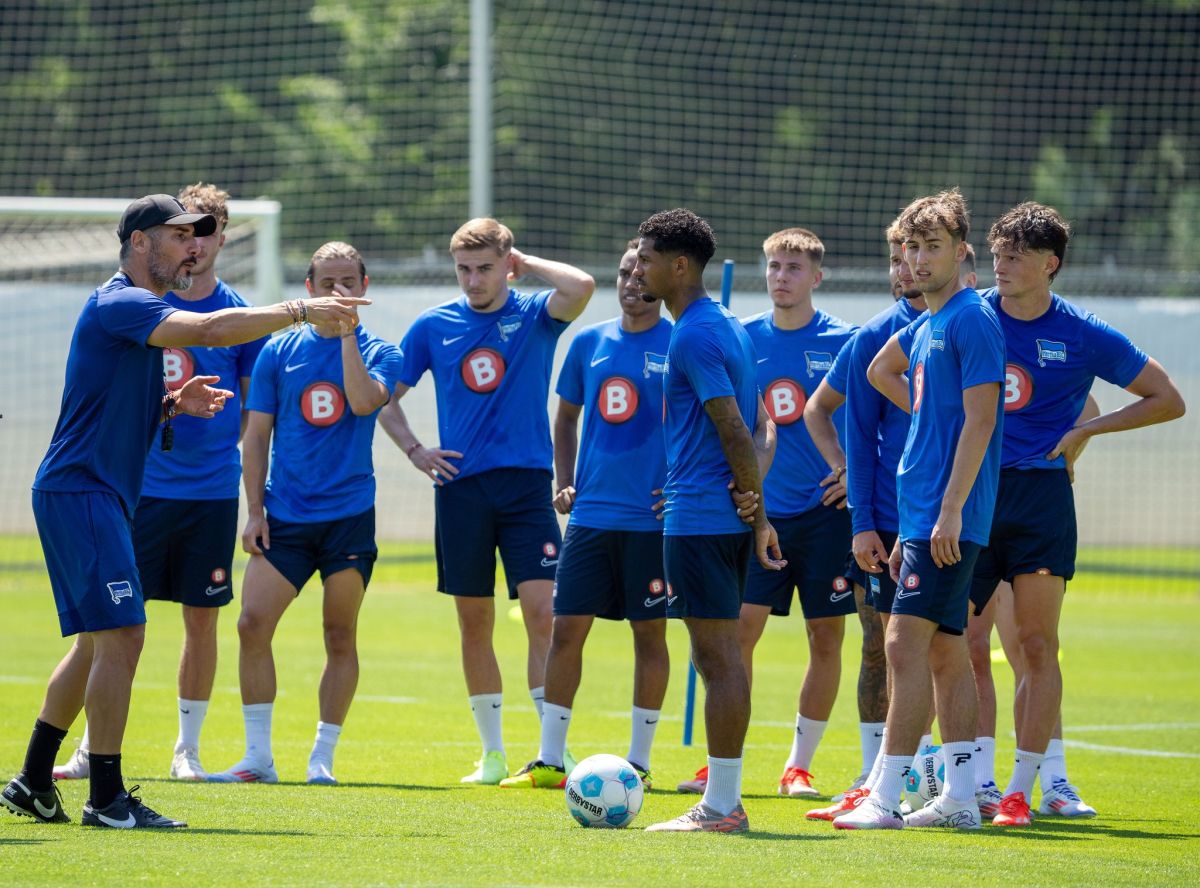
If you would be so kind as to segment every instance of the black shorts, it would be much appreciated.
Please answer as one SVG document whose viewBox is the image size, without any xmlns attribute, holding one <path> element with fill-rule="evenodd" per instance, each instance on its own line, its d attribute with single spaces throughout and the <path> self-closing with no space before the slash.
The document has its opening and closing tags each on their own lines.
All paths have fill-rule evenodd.
<svg viewBox="0 0 1200 888">
<path fill-rule="evenodd" d="M 739 619 L 749 563 L 753 555 L 753 532 L 731 534 L 692 536 L 664 536 L 664 562 L 668 595 L 676 597 L 680 616 L 713 619 Z"/>
<path fill-rule="evenodd" d="M 982 612 L 1001 580 L 1009 582 L 1022 574 L 1045 574 L 1069 580 L 1073 578 L 1078 538 L 1072 486 L 1065 469 L 1006 469 L 1001 471 L 989 545 L 983 549 L 976 564 L 970 597 L 977 615 Z"/>
<path fill-rule="evenodd" d="M 221 607 L 232 601 L 232 564 L 235 544 L 238 534 L 238 499 L 206 500 L 180 500 L 144 497 L 139 502 L 133 519 L 133 543 L 145 600 L 171 601 L 192 607 Z"/>
<path fill-rule="evenodd" d="M 793 588 L 797 590 L 805 620 L 849 615 L 855 612 L 856 605 L 851 581 L 845 577 L 845 554 L 851 538 L 851 522 L 848 510 L 820 505 L 795 517 L 769 519 L 778 535 L 781 550 L 788 564 L 781 572 L 764 569 L 755 558 L 751 559 L 743 603 L 770 606 L 772 615 L 787 616 L 790 612 Z"/>
<path fill-rule="evenodd" d="M 637 621 L 667 618 L 672 596 L 668 596 L 663 567 L 663 536 L 661 531 L 621 531 L 596 529 L 570 524 L 565 534 L 555 582 L 553 610 L 555 616 L 592 615 L 607 619 Z"/>
<path fill-rule="evenodd" d="M 892 580 L 887 562 L 882 565 L 880 573 L 873 574 L 861 569 L 852 553 L 848 557 L 845 575 L 853 583 L 863 588 L 865 592 L 865 602 L 878 612 L 890 614 L 896 590 L 896 583 Z M 876 530 L 886 553 L 890 554 L 895 544 L 898 532 Z"/>
<path fill-rule="evenodd" d="M 938 624 L 939 631 L 960 636 L 966 627 L 968 614 L 968 598 L 975 566 L 981 547 L 977 542 L 959 541 L 961 560 L 956 564 L 938 568 L 932 560 L 929 540 L 906 540 L 902 545 L 903 560 L 891 614 L 917 616 Z"/>
<path fill-rule="evenodd" d="M 492 597 L 495 593 L 496 549 L 500 551 L 511 600 L 517 598 L 517 584 L 532 580 L 554 580 L 562 541 L 558 521 L 552 505 L 552 476 L 547 470 L 504 468 L 472 475 L 435 488 L 435 548 L 439 591 L 453 596 Z"/>
<path fill-rule="evenodd" d="M 369 584 L 377 554 L 375 539 L 375 511 L 374 507 L 365 512 L 344 518 L 310 523 L 287 522 L 267 516 L 271 548 L 264 550 L 264 556 L 299 592 L 315 572 L 319 570 L 322 581 L 334 574 L 349 568 L 357 569 L 362 576 L 364 588 Z"/>
</svg>

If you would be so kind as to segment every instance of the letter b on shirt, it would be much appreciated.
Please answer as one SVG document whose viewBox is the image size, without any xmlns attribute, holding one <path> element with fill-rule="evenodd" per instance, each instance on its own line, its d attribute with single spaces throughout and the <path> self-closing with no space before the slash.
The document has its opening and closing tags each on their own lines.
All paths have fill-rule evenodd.
<svg viewBox="0 0 1200 888">
<path fill-rule="evenodd" d="M 177 390 L 194 375 L 195 368 L 194 359 L 188 350 L 179 348 L 166 348 L 163 353 L 163 373 L 166 386 L 172 391 Z"/>
<path fill-rule="evenodd" d="M 782 378 L 771 383 L 767 388 L 764 400 L 769 415 L 776 425 L 790 425 L 802 417 L 806 399 L 805 390 L 792 379 Z"/>
<path fill-rule="evenodd" d="M 463 360 L 460 371 L 463 381 L 471 391 L 483 394 L 492 392 L 500 385 L 505 373 L 504 357 L 494 350 L 487 348 L 479 348 L 468 354 Z"/>
<path fill-rule="evenodd" d="M 345 397 L 339 387 L 330 382 L 317 382 L 307 387 L 301 395 L 301 411 L 306 421 L 313 426 L 325 427 L 335 424 L 343 415 L 345 408 Z"/>
<path fill-rule="evenodd" d="M 599 410 L 604 419 L 609 423 L 618 424 L 626 422 L 636 413 L 638 405 L 638 391 L 632 382 L 622 377 L 611 377 L 602 384 L 599 395 Z"/>
</svg>

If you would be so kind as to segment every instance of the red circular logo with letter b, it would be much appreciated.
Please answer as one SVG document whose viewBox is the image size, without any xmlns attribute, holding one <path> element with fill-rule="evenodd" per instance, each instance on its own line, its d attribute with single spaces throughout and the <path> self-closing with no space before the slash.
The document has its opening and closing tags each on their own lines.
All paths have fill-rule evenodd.
<svg viewBox="0 0 1200 888">
<path fill-rule="evenodd" d="M 766 390 L 764 400 L 768 414 L 776 425 L 790 425 L 802 417 L 806 401 L 806 395 L 804 389 L 792 379 L 782 378 L 771 383 Z"/>
<path fill-rule="evenodd" d="M 461 363 L 461 377 L 469 389 L 477 393 L 485 394 L 494 391 L 500 384 L 504 376 L 506 367 L 503 356 L 495 350 L 488 348 L 479 348 L 468 354 Z"/>
<path fill-rule="evenodd" d="M 164 381 L 169 390 L 178 390 L 195 374 L 195 365 L 194 358 L 188 350 L 181 348 L 166 348 L 163 353 Z"/>
<path fill-rule="evenodd" d="M 306 388 L 301 396 L 301 410 L 305 420 L 313 426 L 326 427 L 335 424 L 344 414 L 346 403 L 344 394 L 337 385 L 327 382 L 316 382 Z"/>
<path fill-rule="evenodd" d="M 606 421 L 613 424 L 621 424 L 632 418 L 637 411 L 639 400 L 637 388 L 631 381 L 622 377 L 611 377 L 602 384 L 599 394 L 599 411 Z"/>
</svg>

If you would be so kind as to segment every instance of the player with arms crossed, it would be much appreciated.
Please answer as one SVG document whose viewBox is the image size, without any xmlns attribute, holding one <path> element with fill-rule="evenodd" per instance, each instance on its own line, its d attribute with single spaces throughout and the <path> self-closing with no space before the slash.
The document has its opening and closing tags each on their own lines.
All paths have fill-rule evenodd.
<svg viewBox="0 0 1200 888">
<path fill-rule="evenodd" d="M 898 472 L 899 536 L 888 565 L 898 583 L 887 628 L 886 648 L 891 690 L 881 775 L 861 804 L 833 821 L 843 829 L 892 829 L 910 826 L 980 827 L 980 816 L 974 793 L 975 688 L 963 631 L 967 623 L 968 595 L 974 564 L 990 530 L 999 464 L 1002 415 L 999 394 L 1003 373 L 1003 339 L 995 314 L 973 289 L 960 287 L 960 264 L 965 257 L 969 220 L 965 201 L 956 190 L 913 201 L 898 218 L 906 256 L 917 285 L 925 295 L 930 314 L 893 335 L 868 368 L 868 379 L 903 410 L 911 404 L 912 420 Z M 934 690 L 946 764 L 945 789 L 934 801 L 902 819 L 897 809 L 905 772 L 918 745 L 929 707 Z"/>
<path fill-rule="evenodd" d="M 439 590 L 454 598 L 460 629 L 463 672 L 483 752 L 475 770 L 461 780 L 465 783 L 495 785 L 509 775 L 501 730 L 502 684 L 492 639 L 495 619 L 495 551 L 500 548 L 511 598 L 519 599 L 528 639 L 527 679 L 538 716 L 542 715 L 546 663 L 552 626 L 552 591 L 562 537 L 552 504 L 552 447 L 546 406 L 555 347 L 560 334 L 584 309 L 596 285 L 590 275 L 569 265 L 525 254 L 515 248 L 512 231 L 494 219 L 482 218 L 466 222 L 451 238 L 450 247 L 462 296 L 421 313 L 402 341 L 403 369 L 394 399 L 380 418 L 385 430 L 419 470 L 435 481 L 435 539 Z M 433 375 L 437 398 L 439 447 L 424 447 L 413 433 L 398 401 L 429 370 Z M 535 274 L 552 287 L 529 295 L 510 288 L 507 280 Z"/>
<path fill-rule="evenodd" d="M 175 421 L 172 449 L 150 448 L 141 495 L 134 517 L 134 549 L 145 600 L 174 601 L 181 604 L 185 633 L 178 674 L 179 730 L 169 774 L 174 779 L 202 780 L 207 776 L 199 761 L 199 737 L 211 696 L 217 665 L 217 619 L 221 608 L 232 601 L 232 561 L 237 532 L 238 498 L 241 464 L 238 442 L 245 424 L 244 404 L 254 363 L 267 338 L 227 348 L 166 349 L 163 355 L 166 387 L 176 391 L 195 374 L 239 381 L 223 410 L 210 420 L 184 416 Z M 171 306 L 193 312 L 207 313 L 231 307 L 245 307 L 249 304 L 216 275 L 215 263 L 225 239 L 229 193 L 208 184 L 198 183 L 183 189 L 177 197 L 189 212 L 213 215 L 219 224 L 211 234 L 198 238 L 200 249 L 190 288 L 182 293 L 168 292 L 163 299 Z M 55 779 L 87 778 L 89 741 L 86 729 L 81 744 L 68 762 L 53 771 Z"/>
<path fill-rule="evenodd" d="M 292 323 L 352 320 L 363 299 L 321 299 L 304 306 L 291 302 L 260 308 L 229 308 L 206 314 L 178 310 L 162 299 L 169 290 L 186 291 L 202 250 L 198 238 L 212 234 L 218 225 L 213 215 L 190 213 L 175 197 L 159 194 L 137 199 L 126 208 L 119 223 L 120 271 L 88 298 L 77 323 L 68 356 L 62 406 L 50 447 L 34 481 L 33 508 L 64 636 L 77 635 L 73 646 L 54 671 L 30 740 L 23 768 L 0 793 L 0 803 L 15 813 L 46 822 L 68 822 L 52 778 L 53 759 L 72 722 L 85 707 L 91 742 L 89 757 L 90 797 L 83 809 L 83 824 L 119 828 L 173 828 L 186 824 L 157 814 L 123 786 L 121 752 L 133 680 L 144 639 L 145 610 L 130 528 L 143 479 L 147 453 L 162 421 L 170 423 L 177 413 L 208 418 L 220 411 L 232 392 L 211 387 L 215 376 L 195 376 L 176 391 L 164 392 L 163 348 L 229 346 L 252 341 Z"/>
<path fill-rule="evenodd" d="M 244 439 L 245 485 L 249 514 L 241 544 L 251 557 L 247 565 L 239 624 L 239 672 L 245 731 L 245 757 L 226 771 L 208 775 L 211 782 L 278 782 L 271 746 L 271 724 L 277 688 L 272 642 L 278 623 L 314 572 L 320 571 L 323 588 L 323 626 L 326 661 L 319 688 L 319 722 L 305 777 L 310 784 L 334 785 L 333 756 L 358 683 L 357 619 L 377 554 L 375 539 L 375 482 L 371 450 L 377 413 L 388 402 L 400 372 L 400 350 L 355 323 L 325 323 L 274 338 L 262 352 L 254 368 L 247 404 L 249 419 Z M 369 283 L 361 254 L 349 244 L 329 241 L 312 255 L 305 282 L 310 296 L 362 297 Z"/>
<path fill-rule="evenodd" d="M 1184 401 L 1162 366 L 1101 320 L 1052 293 L 1051 284 L 1062 265 L 1071 231 L 1056 209 L 1025 202 L 999 217 L 988 234 L 998 286 L 984 295 L 999 317 L 1006 348 L 1002 469 L 991 537 L 975 568 L 975 605 L 984 605 L 1001 579 L 1011 583 L 1023 674 L 1016 705 L 1017 749 L 1014 771 L 992 823 L 1009 827 L 1030 824 L 1029 796 L 1060 716 L 1062 678 L 1058 660 L 1058 626 L 1067 581 L 1073 577 L 1077 542 L 1071 466 L 1082 447 L 1095 435 L 1138 428 L 1175 419 L 1184 414 Z M 1133 393 L 1139 400 L 1109 413 L 1075 424 L 1096 376 Z M 1094 814 L 1064 777 L 1045 786 L 1039 813 L 1086 817 Z"/>
<path fill-rule="evenodd" d="M 629 620 L 634 642 L 632 731 L 628 757 L 648 790 L 651 786 L 650 752 L 669 678 L 666 621 L 669 599 L 664 578 L 662 526 L 655 506 L 667 473 L 662 425 L 663 386 L 671 324 L 660 316 L 660 302 L 646 302 L 633 278 L 637 240 L 633 240 L 620 260 L 617 281 L 621 317 L 580 330 L 571 344 L 556 385 L 559 398 L 554 437 L 557 490 L 553 505 L 560 513 L 571 515 L 557 569 L 552 637 L 547 661 L 544 709 L 538 758 L 499 785 L 503 787 L 561 788 L 565 783 L 564 757 L 574 698 L 581 679 L 583 647 L 595 617 Z M 581 410 L 584 415 L 582 439 L 577 432 Z"/>
<path fill-rule="evenodd" d="M 645 298 L 663 300 L 676 322 L 669 345 L 665 398 L 667 481 L 665 489 L 664 561 L 668 595 L 676 595 L 691 637 L 692 657 L 706 688 L 705 721 L 709 755 L 707 782 L 702 800 L 679 818 L 650 826 L 651 831 L 745 832 L 749 826 L 741 800 L 742 749 L 750 711 L 749 687 L 738 642 L 738 621 L 751 553 L 769 570 L 785 568 L 776 535 L 761 506 L 754 510 L 752 527 L 743 522 L 728 490 L 731 479 L 737 491 L 762 499 L 762 480 L 774 451 L 773 426 L 757 393 L 754 344 L 735 317 L 707 296 L 702 279 L 704 267 L 715 252 L 716 240 L 708 223 L 687 209 L 658 212 L 642 223 L 634 275 Z"/>
</svg>

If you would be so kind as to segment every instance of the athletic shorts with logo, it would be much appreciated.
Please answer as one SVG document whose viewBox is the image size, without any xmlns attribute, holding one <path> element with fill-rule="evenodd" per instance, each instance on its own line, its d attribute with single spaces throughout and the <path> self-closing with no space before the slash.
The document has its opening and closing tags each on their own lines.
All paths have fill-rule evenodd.
<svg viewBox="0 0 1200 888">
<path fill-rule="evenodd" d="M 235 542 L 238 536 L 238 499 L 204 500 L 178 500 L 142 496 L 138 503 L 133 522 L 133 544 L 145 600 L 171 601 L 192 607 L 221 607 L 233 600 L 232 565 Z"/>
<path fill-rule="evenodd" d="M 33 512 L 40 537 L 63 636 L 144 624 L 146 620 L 141 585 L 133 548 L 131 523 L 118 496 L 107 492 L 85 492 L 75 493 L 35 490 L 33 494 Z"/>
<path fill-rule="evenodd" d="M 753 555 L 753 534 L 749 531 L 742 533 L 688 536 L 664 535 L 664 566 L 666 574 L 668 595 L 677 597 L 674 604 L 682 617 L 717 619 L 735 619 L 739 617 L 746 585 L 749 563 Z"/>
<path fill-rule="evenodd" d="M 981 552 L 975 568 L 970 596 L 976 616 L 981 614 L 1001 580 L 1011 582 L 1017 575 L 1040 574 L 1072 579 L 1074 575 L 1078 536 L 1072 485 L 1065 469 L 1013 469 L 1001 470 L 996 505 L 989 543 Z"/>
<path fill-rule="evenodd" d="M 567 528 L 556 574 L 553 611 L 555 616 L 594 615 L 605 619 L 638 621 L 667 618 L 672 596 L 668 595 L 663 566 L 663 536 L 661 531 L 620 531 L 583 527 L 572 523 Z"/>
<path fill-rule="evenodd" d="M 879 613 L 891 613 L 897 585 L 891 577 L 889 567 L 885 559 L 879 573 L 870 573 L 859 567 L 852 551 L 846 558 L 845 577 L 865 590 L 865 603 L 870 606 Z M 890 555 L 894 547 L 898 533 L 894 531 L 886 531 L 876 530 L 886 555 Z"/>
<path fill-rule="evenodd" d="M 975 566 L 981 547 L 977 542 L 959 541 L 961 560 L 954 564 L 939 568 L 934 564 L 928 540 L 907 540 L 902 543 L 902 562 L 891 614 L 917 616 L 938 624 L 939 631 L 954 635 L 962 635 L 967 623 L 970 591 Z"/>
<path fill-rule="evenodd" d="M 503 563 L 510 599 L 517 599 L 517 584 L 533 580 L 554 580 L 562 541 L 559 525 L 552 504 L 552 476 L 547 470 L 503 467 L 451 481 L 435 489 L 435 547 L 439 592 L 462 597 L 492 597 L 495 593 L 497 547 Z"/>
<path fill-rule="evenodd" d="M 270 548 L 263 550 L 264 557 L 299 591 L 318 570 L 323 581 L 334 574 L 347 569 L 357 569 L 362 576 L 364 588 L 368 586 L 378 553 L 375 541 L 375 511 L 373 507 L 363 513 L 343 518 L 310 523 L 286 522 L 267 515 Z"/>
<path fill-rule="evenodd" d="M 796 516 L 770 519 L 776 531 L 787 566 L 778 572 L 761 567 L 756 558 L 751 559 L 743 603 L 770 606 L 772 616 L 787 616 L 790 612 L 793 589 L 798 590 L 803 617 L 807 620 L 848 615 L 856 611 L 853 587 L 845 575 L 845 554 L 851 539 L 851 518 L 848 510 L 820 505 Z"/>
</svg>

